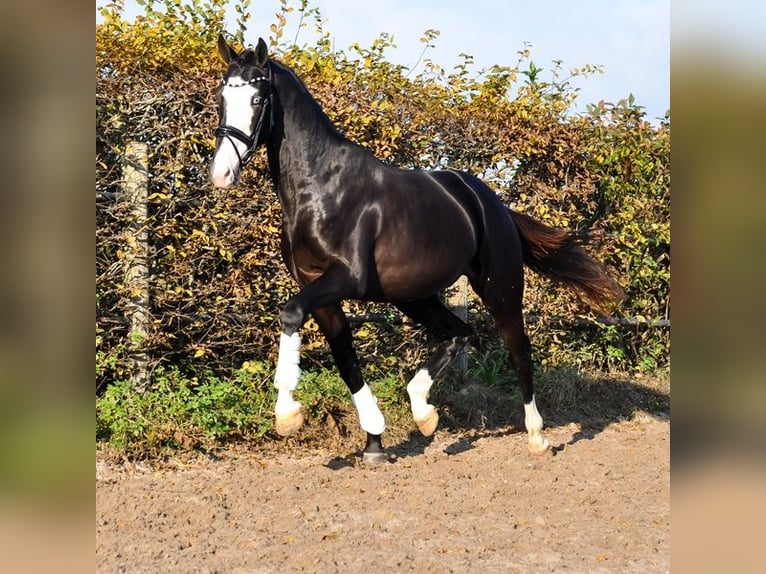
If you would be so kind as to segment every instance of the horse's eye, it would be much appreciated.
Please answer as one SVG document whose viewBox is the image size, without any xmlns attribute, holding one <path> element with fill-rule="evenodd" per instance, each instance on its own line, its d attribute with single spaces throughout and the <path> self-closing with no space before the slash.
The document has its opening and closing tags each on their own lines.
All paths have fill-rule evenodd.
<svg viewBox="0 0 766 574">
<path fill-rule="evenodd" d="M 258 95 L 254 95 L 252 99 L 252 105 L 259 105 L 263 103 L 263 97 Z"/>
</svg>

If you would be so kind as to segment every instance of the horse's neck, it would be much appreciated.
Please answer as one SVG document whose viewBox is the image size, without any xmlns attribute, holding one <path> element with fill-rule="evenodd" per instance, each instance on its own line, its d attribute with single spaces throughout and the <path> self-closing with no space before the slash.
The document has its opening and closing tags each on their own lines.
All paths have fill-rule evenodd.
<svg viewBox="0 0 766 574">
<path fill-rule="evenodd" d="M 330 194 L 338 201 L 343 191 L 338 188 L 338 171 L 350 167 L 371 173 L 382 165 L 370 152 L 348 139 L 337 130 L 315 100 L 290 69 L 280 66 L 278 74 L 277 95 L 281 109 L 279 125 L 268 146 L 270 172 L 283 207 L 283 216 L 288 219 L 295 217 L 303 204 Z"/>
<path fill-rule="evenodd" d="M 280 105 L 282 109 L 282 128 L 270 145 L 269 153 L 270 169 L 278 187 L 288 184 L 292 176 L 310 177 L 319 177 L 327 168 L 327 154 L 343 146 L 354 145 L 338 132 L 310 94 L 289 69 L 280 67 L 278 92 Z"/>
</svg>

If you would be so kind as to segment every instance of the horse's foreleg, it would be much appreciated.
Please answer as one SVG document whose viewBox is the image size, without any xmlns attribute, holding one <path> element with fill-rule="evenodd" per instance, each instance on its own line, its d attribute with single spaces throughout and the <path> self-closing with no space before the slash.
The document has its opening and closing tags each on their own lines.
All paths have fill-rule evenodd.
<svg viewBox="0 0 766 574">
<path fill-rule="evenodd" d="M 359 366 L 358 358 L 354 349 L 351 330 L 345 315 L 339 306 L 327 306 L 314 310 L 313 315 L 329 344 L 341 377 L 347 385 L 351 393 L 353 402 L 357 410 L 361 427 L 368 435 L 367 442 L 363 455 L 364 461 L 373 463 L 385 461 L 385 454 L 382 445 L 381 436 L 385 429 L 385 420 L 377 404 L 377 400 L 374 396 L 370 388 L 363 380 Z"/>
<path fill-rule="evenodd" d="M 299 333 L 296 331 L 289 335 L 282 333 L 280 337 L 279 352 L 274 383 L 278 393 L 277 401 L 275 407 L 275 430 L 282 436 L 289 436 L 296 433 L 302 426 L 304 419 L 303 409 L 300 403 L 293 398 L 293 393 L 298 385 L 300 374 L 300 347 L 301 341 Z"/>
<path fill-rule="evenodd" d="M 300 376 L 300 355 L 301 341 L 299 330 L 310 313 L 319 307 L 339 301 L 344 295 L 348 284 L 347 277 L 342 268 L 331 268 L 317 280 L 307 285 L 287 302 L 281 314 L 282 332 L 280 336 L 279 351 L 274 382 L 278 395 L 275 407 L 275 430 L 282 436 L 292 435 L 300 429 L 304 421 L 304 416 L 301 404 L 293 398 L 293 393 L 297 388 Z"/>
</svg>

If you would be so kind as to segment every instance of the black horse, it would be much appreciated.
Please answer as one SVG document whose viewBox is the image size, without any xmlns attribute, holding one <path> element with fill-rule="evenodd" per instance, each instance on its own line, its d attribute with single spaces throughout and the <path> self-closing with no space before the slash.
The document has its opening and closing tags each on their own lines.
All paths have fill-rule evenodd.
<svg viewBox="0 0 766 574">
<path fill-rule="evenodd" d="M 283 209 L 282 250 L 285 263 L 301 290 L 287 302 L 281 314 L 282 331 L 275 380 L 278 396 L 275 408 L 277 433 L 285 436 L 297 432 L 303 422 L 302 406 L 291 396 L 299 381 L 300 328 L 311 313 L 329 343 L 336 364 L 351 393 L 363 429 L 367 432 L 364 460 L 385 460 L 381 437 L 386 425 L 375 399 L 361 375 L 349 324 L 340 304 L 347 299 L 389 302 L 443 341 L 429 362 L 414 375 L 407 388 L 415 421 L 423 434 L 429 436 L 437 429 L 438 413 L 427 401 L 431 384 L 465 344 L 472 330 L 444 306 L 436 294 L 464 274 L 488 310 L 509 351 L 509 359 L 521 382 L 530 452 L 543 454 L 550 446 L 542 434 L 543 421 L 535 405 L 531 351 L 522 318 L 523 264 L 575 290 L 597 308 L 623 298 L 622 290 L 601 265 L 584 251 L 571 231 L 552 228 L 506 207 L 492 190 L 472 174 L 459 171 L 403 170 L 384 164 L 365 149 L 347 139 L 333 125 L 297 75 L 285 65 L 269 58 L 266 43 L 260 38 L 255 50 L 237 52 L 219 35 L 218 50 L 229 67 L 217 92 L 220 123 L 210 173 L 213 184 L 224 189 L 237 184 L 241 171 L 259 145 L 266 145 L 270 172 Z"/>
</svg>

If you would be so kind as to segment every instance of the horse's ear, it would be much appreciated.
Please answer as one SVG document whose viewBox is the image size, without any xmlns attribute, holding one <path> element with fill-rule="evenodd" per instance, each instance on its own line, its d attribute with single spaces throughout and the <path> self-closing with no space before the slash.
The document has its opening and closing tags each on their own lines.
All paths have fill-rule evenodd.
<svg viewBox="0 0 766 574">
<path fill-rule="evenodd" d="M 255 52 L 256 60 L 256 64 L 261 67 L 263 67 L 266 65 L 268 58 L 268 47 L 263 38 L 259 38 L 256 48 Z"/>
<path fill-rule="evenodd" d="M 231 60 L 237 58 L 237 53 L 226 41 L 222 34 L 219 34 L 217 40 L 217 45 L 219 53 L 226 64 L 229 64 Z"/>
</svg>

